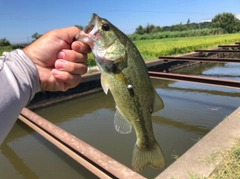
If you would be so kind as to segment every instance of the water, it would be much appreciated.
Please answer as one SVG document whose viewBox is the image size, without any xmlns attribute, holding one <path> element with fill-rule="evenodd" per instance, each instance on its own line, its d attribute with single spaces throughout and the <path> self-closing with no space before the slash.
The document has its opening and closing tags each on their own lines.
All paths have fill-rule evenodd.
<svg viewBox="0 0 240 179">
<path fill-rule="evenodd" d="M 159 143 L 166 158 L 167 167 L 173 162 L 226 117 L 234 111 L 240 104 L 240 90 L 192 83 L 152 79 L 153 84 L 157 92 L 163 100 L 165 105 L 164 109 L 158 113 L 153 115 L 153 127 L 156 138 Z M 136 140 L 134 132 L 128 135 L 122 135 L 116 132 L 113 126 L 113 119 L 115 111 L 115 105 L 111 95 L 106 95 L 102 92 L 79 98 L 43 109 L 35 111 L 37 113 L 62 128 L 127 166 L 130 167 L 132 152 Z M 66 155 L 24 124 L 18 121 L 5 141 L 0 148 L 0 174 L 1 178 L 17 179 L 28 178 L 32 179 L 37 178 L 56 178 L 60 179 L 71 178 L 96 178 L 96 177 Z M 240 80 L 240 64 L 212 64 L 201 64 L 177 71 L 174 73 L 190 74 L 228 79 Z M 153 178 L 159 174 L 162 170 L 154 170 L 149 167 L 139 173 L 148 178 Z"/>
</svg>

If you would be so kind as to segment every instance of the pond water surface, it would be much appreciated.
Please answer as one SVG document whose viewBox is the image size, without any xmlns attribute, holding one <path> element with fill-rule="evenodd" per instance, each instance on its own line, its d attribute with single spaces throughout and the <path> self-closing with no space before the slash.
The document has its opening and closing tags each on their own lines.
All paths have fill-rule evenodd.
<svg viewBox="0 0 240 179">
<path fill-rule="evenodd" d="M 153 86 L 164 101 L 165 108 L 152 116 L 153 126 L 155 136 L 163 151 L 168 166 L 172 163 L 212 129 L 220 122 L 235 110 L 240 104 L 240 90 L 236 89 L 213 86 L 184 82 L 152 79 Z M 132 153 L 136 139 L 134 131 L 127 135 L 122 135 L 116 132 L 113 126 L 113 121 L 115 110 L 115 105 L 111 94 L 107 95 L 101 92 L 90 95 L 65 102 L 42 109 L 36 110 L 35 112 L 67 131 L 125 165 L 131 168 L 131 161 Z M 0 148 L 0 178 L 7 179 L 30 179 L 39 178 L 43 179 L 56 178 L 60 179 L 91 178 L 98 178 L 74 161 L 38 134 L 22 123 L 18 121 Z M 240 65 L 232 63 L 218 64 L 204 63 L 173 72 L 176 73 L 188 74 L 229 79 L 240 80 Z M 147 168 L 139 173 L 148 178 L 153 178 L 159 174 L 162 170 L 156 170 Z"/>
</svg>

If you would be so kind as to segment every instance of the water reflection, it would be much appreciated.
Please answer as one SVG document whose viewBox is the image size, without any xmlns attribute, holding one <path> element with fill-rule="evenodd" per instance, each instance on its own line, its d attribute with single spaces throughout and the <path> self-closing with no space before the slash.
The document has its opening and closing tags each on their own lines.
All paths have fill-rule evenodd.
<svg viewBox="0 0 240 179">
<path fill-rule="evenodd" d="M 52 178 L 69 178 L 69 176 L 76 178 L 97 178 L 90 172 L 69 157 L 64 153 L 58 149 L 53 145 L 47 141 L 37 133 L 31 130 L 31 133 L 12 140 L 5 141 L 1 146 L 0 155 L 0 170 L 1 178 L 21 178 L 25 179 Z M 27 126 L 21 122 L 17 122 L 19 126 Z"/>
<path fill-rule="evenodd" d="M 199 84 L 153 79 L 152 82 L 157 92 L 162 98 L 165 104 L 165 108 L 161 111 L 153 115 L 153 127 L 156 138 L 161 147 L 166 158 L 167 166 L 174 162 L 173 154 L 181 155 L 229 114 L 239 106 L 240 100 L 239 90 Z M 111 94 L 106 95 L 102 92 L 76 99 L 36 111 L 40 115 L 44 117 L 74 135 L 127 166 L 130 167 L 133 148 L 136 140 L 134 132 L 128 135 L 121 135 L 114 130 L 113 121 L 115 110 L 115 105 Z M 4 178 L 67 178 L 97 178 L 90 173 L 32 130 L 30 128 L 18 121 L 0 149 L 0 175 Z M 199 65 L 176 71 L 175 73 L 191 74 L 198 75 L 207 75 L 216 77 L 229 76 L 238 77 L 237 71 L 238 65 L 205 63 Z M 161 171 L 148 168 L 140 173 L 148 178 L 152 178 L 159 174 Z M 227 71 L 230 73 L 222 73 L 222 71 Z"/>
<path fill-rule="evenodd" d="M 153 116 L 153 118 L 152 119 L 155 124 L 163 125 L 171 127 L 178 128 L 185 131 L 190 132 L 192 132 L 198 134 L 203 135 L 209 132 L 211 130 L 200 126 L 192 125 L 188 124 L 183 122 L 175 121 L 172 119 L 164 117 Z"/>
<path fill-rule="evenodd" d="M 240 63 L 217 63 L 219 64 L 211 63 L 202 63 L 202 64 L 189 67 L 186 69 L 181 69 L 174 71 L 174 73 L 189 74 L 194 75 L 198 75 L 208 77 L 213 77 L 227 79 L 236 80 L 240 80 L 240 75 L 239 71 L 240 67 Z"/>
<path fill-rule="evenodd" d="M 209 70 L 214 69 L 220 67 L 224 67 L 225 65 L 225 63 L 217 63 L 205 62 L 207 63 L 202 63 L 195 65 L 190 66 L 186 68 L 179 69 L 174 71 L 174 73 L 186 74 L 191 75 L 201 75 L 205 72 Z"/>
<path fill-rule="evenodd" d="M 6 157 L 10 163 L 11 163 L 13 167 L 19 175 L 23 176 L 23 178 L 39 179 L 38 178 L 38 177 L 24 162 L 7 144 L 8 143 L 3 143 L 1 146 L 1 151 L 4 156 L 6 156 Z M 1 165 L 0 165 L 1 167 L 3 166 Z"/>
</svg>

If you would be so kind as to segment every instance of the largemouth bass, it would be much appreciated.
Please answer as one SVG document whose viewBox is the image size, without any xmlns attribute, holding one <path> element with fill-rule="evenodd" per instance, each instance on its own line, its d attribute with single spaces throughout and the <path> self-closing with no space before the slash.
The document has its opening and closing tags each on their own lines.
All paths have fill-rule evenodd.
<svg viewBox="0 0 240 179">
<path fill-rule="evenodd" d="M 161 99 L 155 91 L 151 83 L 145 63 L 136 47 L 127 36 L 107 20 L 99 17 L 94 13 L 86 28 L 76 36 L 76 39 L 87 44 L 91 47 L 93 54 L 101 72 L 101 84 L 106 95 L 110 89 L 116 105 L 116 113 L 114 119 L 114 127 L 119 133 L 126 134 L 131 132 L 132 126 L 134 127 L 137 139 L 132 158 L 132 166 L 134 170 L 139 171 L 148 165 L 156 169 L 162 169 L 165 165 L 165 160 L 161 150 L 154 136 L 153 132 L 151 116 L 153 113 L 163 109 L 164 105 Z"/>
</svg>

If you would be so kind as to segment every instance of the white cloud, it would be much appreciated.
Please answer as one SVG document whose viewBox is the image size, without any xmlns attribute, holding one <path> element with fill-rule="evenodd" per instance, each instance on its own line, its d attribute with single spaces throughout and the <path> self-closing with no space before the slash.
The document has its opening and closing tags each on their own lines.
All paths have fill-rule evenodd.
<svg viewBox="0 0 240 179">
<path fill-rule="evenodd" d="M 235 14 L 235 17 L 240 20 L 240 14 Z"/>
</svg>

